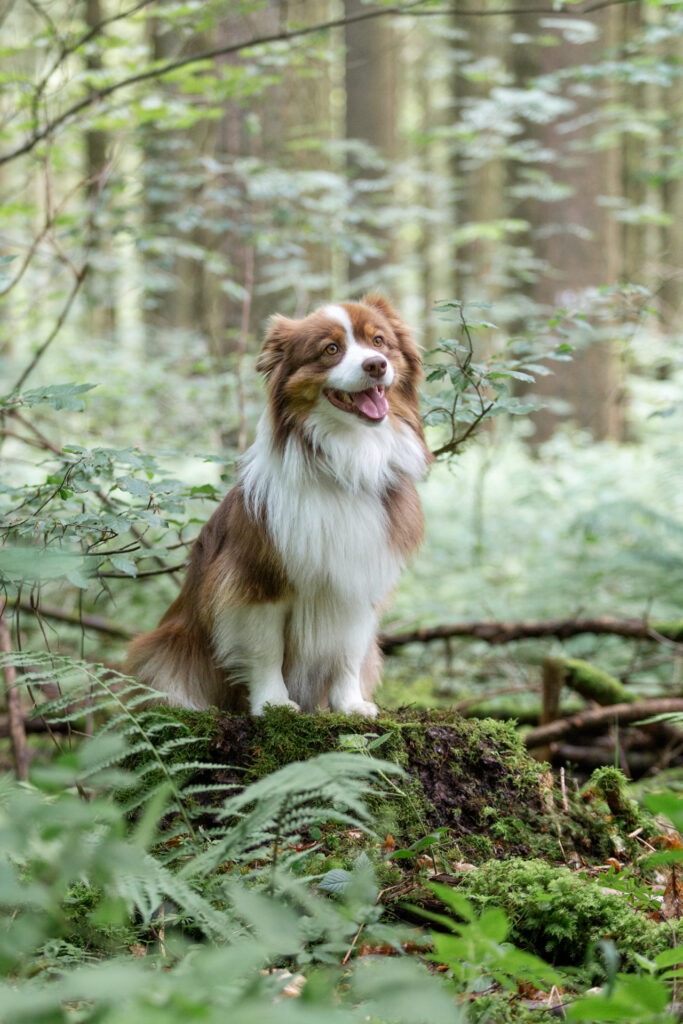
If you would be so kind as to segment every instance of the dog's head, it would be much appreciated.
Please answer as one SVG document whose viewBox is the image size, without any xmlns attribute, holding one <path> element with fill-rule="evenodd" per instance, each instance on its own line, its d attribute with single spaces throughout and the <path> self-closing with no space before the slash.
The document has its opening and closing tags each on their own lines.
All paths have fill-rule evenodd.
<svg viewBox="0 0 683 1024">
<path fill-rule="evenodd" d="M 407 326 L 384 298 L 369 294 L 361 302 L 325 305 L 300 321 L 278 316 L 273 317 L 257 366 L 268 381 L 273 418 L 278 434 L 303 426 L 307 416 L 316 408 L 324 410 L 326 417 L 342 426 L 354 422 L 371 428 L 383 423 L 387 418 L 397 417 L 406 422 L 421 435 L 417 388 L 421 375 L 421 363 L 418 349 Z"/>
</svg>

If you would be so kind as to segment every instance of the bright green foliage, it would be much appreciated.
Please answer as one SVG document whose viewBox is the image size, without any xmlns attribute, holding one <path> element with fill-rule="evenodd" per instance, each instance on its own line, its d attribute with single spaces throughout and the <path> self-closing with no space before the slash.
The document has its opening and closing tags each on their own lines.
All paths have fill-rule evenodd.
<svg viewBox="0 0 683 1024">
<path fill-rule="evenodd" d="M 0 948 L 0 968 L 8 979 L 0 988 L 0 1020 L 39 1023 L 61 1019 L 58 1007 L 79 1003 L 79 1021 L 155 1020 L 183 1021 L 195 1013 L 210 1021 L 229 1011 L 233 1020 L 360 1021 L 375 1012 L 382 1021 L 410 1024 L 466 1020 L 441 978 L 402 954 L 406 930 L 385 924 L 370 861 L 362 855 L 340 889 L 322 882 L 317 889 L 296 864 L 311 855 L 294 850 L 301 833 L 331 822 L 365 830 L 370 824 L 364 800 L 374 779 L 386 780 L 400 772 L 395 766 L 356 752 L 329 753 L 271 774 L 224 801 L 209 832 L 199 822 L 208 808 L 197 804 L 197 786 L 184 787 L 172 762 L 176 747 L 156 730 L 156 710 L 133 709 L 121 713 L 116 740 L 109 730 L 34 776 L 36 785 L 21 787 L 6 781 L 0 802 L 0 903 L 6 915 Z M 400 960 L 351 961 L 342 975 L 338 965 L 352 949 L 360 929 L 365 941 L 392 945 Z M 150 783 L 145 760 L 165 765 L 165 779 L 135 803 L 139 811 L 130 818 L 130 803 L 111 799 L 116 790 L 126 794 Z M 304 992 L 295 1003 L 277 997 L 290 975 L 285 972 L 263 973 L 264 966 L 283 964 L 303 971 Z M 91 676 L 101 703 L 117 699 Z M 128 947 L 147 953 L 142 959 L 131 958 Z M 203 798 L 219 795 L 205 787 Z M 520 953 L 519 970 L 529 961 Z"/>
<path fill-rule="evenodd" d="M 465 988 L 472 988 L 479 984 L 482 975 L 489 976 L 504 988 L 510 990 L 514 989 L 520 977 L 542 989 L 563 983 L 563 977 L 540 958 L 516 948 L 509 943 L 511 928 L 506 912 L 497 907 L 486 907 L 478 916 L 471 900 L 461 893 L 444 885 L 432 884 L 430 888 L 454 916 L 426 915 L 448 929 L 449 934 L 435 933 L 433 961 L 448 965 L 457 984 Z"/>
<path fill-rule="evenodd" d="M 437 448 L 438 455 L 458 454 L 465 441 L 483 424 L 494 416 L 524 416 L 543 407 L 538 401 L 524 401 L 514 394 L 515 382 L 529 384 L 551 372 L 541 360 L 562 358 L 557 342 L 538 340 L 535 348 L 528 340 L 521 344 L 513 339 L 509 340 L 502 351 L 491 338 L 495 338 L 496 325 L 488 321 L 474 321 L 469 318 L 469 309 L 460 302 L 442 302 L 436 307 L 439 320 L 449 323 L 449 337 L 440 336 L 435 350 L 426 354 L 427 383 L 441 382 L 440 389 L 428 388 L 425 404 L 425 423 L 438 428 L 443 439 Z M 489 351 L 488 357 L 476 361 L 473 334 L 484 332 L 487 341 L 477 345 L 477 350 Z"/>
<path fill-rule="evenodd" d="M 540 860 L 513 859 L 503 862 L 490 861 L 463 877 L 463 892 L 477 905 L 501 907 L 509 917 L 513 939 L 559 965 L 570 966 L 586 965 L 589 974 L 597 968 L 594 951 L 602 942 L 613 942 L 624 965 L 637 966 L 639 956 L 652 957 L 670 946 L 672 935 L 669 924 L 658 924 L 634 910 L 622 895 L 604 892 L 599 883 L 580 873 L 564 868 L 554 868 Z"/>
<path fill-rule="evenodd" d="M 121 739 L 114 745 L 105 735 L 79 747 L 75 755 L 40 774 L 43 788 L 4 785 L 0 813 L 3 856 L 0 881 L 0 903 L 8 914 L 2 933 L 0 967 L 16 981 L 1 988 L 0 1020 L 48 1021 L 61 1000 L 95 999 L 89 1013 L 80 1020 L 117 1020 L 121 1012 L 146 1015 L 153 1006 L 165 1007 L 170 1019 L 182 1019 L 187 972 L 197 980 L 185 1000 L 217 1013 L 232 1003 L 245 1014 L 268 1006 L 285 978 L 261 976 L 261 966 L 284 957 L 292 963 L 340 962 L 360 924 L 367 923 L 369 938 L 378 919 L 377 892 L 367 867 L 360 866 L 342 903 L 331 902 L 286 868 L 289 858 L 278 857 L 280 847 L 295 844 L 298 830 L 333 820 L 364 829 L 369 821 L 362 797 L 374 773 L 396 773 L 396 767 L 349 754 L 330 754 L 304 766 L 295 764 L 228 799 L 210 836 L 197 825 L 190 836 L 176 829 L 168 783 L 149 793 L 143 812 L 130 821 L 125 806 L 111 799 L 111 788 L 145 783 L 144 771 L 124 772 L 116 767 L 129 752 Z M 425 972 L 408 967 L 413 1000 L 425 986 L 438 1019 L 445 1020 L 452 1003 Z M 334 972 L 311 983 L 316 1012 L 331 1008 L 337 976 Z M 80 944 L 99 957 L 106 953 L 111 962 L 90 967 L 73 963 Z M 375 999 L 385 984 L 384 972 L 364 978 L 362 998 Z M 150 950 L 142 964 L 123 954 L 136 937 Z M 153 737 L 152 711 L 140 717 L 139 736 Z M 198 792 L 176 787 L 176 796 L 189 809 Z M 39 970 L 44 957 L 63 980 L 54 982 Z M 253 868 L 227 875 L 221 869 L 227 862 Z M 171 752 L 162 745 L 155 756 L 162 761 Z M 301 1019 L 308 1019 L 307 998 L 303 998 Z M 264 858 L 271 863 L 264 883 Z M 289 1010 L 274 1010 L 289 1020 Z M 76 786 L 62 787 L 71 778 Z M 407 1014 L 392 1019 L 409 1021 Z"/>
</svg>

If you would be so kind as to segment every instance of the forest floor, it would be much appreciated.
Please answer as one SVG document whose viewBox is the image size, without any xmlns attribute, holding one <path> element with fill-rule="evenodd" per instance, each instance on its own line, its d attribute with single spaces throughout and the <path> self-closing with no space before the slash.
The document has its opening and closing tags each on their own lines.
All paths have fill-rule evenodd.
<svg viewBox="0 0 683 1024">
<path fill-rule="evenodd" d="M 503 910 L 511 926 L 508 938 L 515 946 L 570 974 L 584 987 L 604 981 L 610 955 L 627 972 L 664 954 L 676 944 L 683 901 L 676 865 L 651 866 L 652 854 L 680 846 L 677 831 L 628 797 L 625 777 L 617 768 L 601 767 L 584 783 L 530 756 L 515 726 L 490 720 L 467 720 L 452 712 L 403 709 L 371 721 L 334 714 L 311 716 L 275 708 L 256 719 L 169 709 L 165 713 L 201 738 L 202 754 L 213 766 L 195 781 L 244 786 L 283 766 L 340 748 L 395 763 L 404 771 L 399 778 L 384 776 L 370 799 L 375 825 L 371 832 L 328 825 L 298 843 L 302 852 L 309 848 L 308 868 L 324 878 L 351 871 L 360 857 L 368 857 L 377 877 L 384 914 L 390 920 L 418 923 L 443 911 L 443 895 L 434 895 L 441 885 L 467 897 L 480 912 L 493 907 Z M 549 994 L 528 983 L 510 992 L 492 979 L 480 993 L 482 1021 L 555 1019 L 565 999 L 561 987 Z M 355 954 L 365 956 L 392 952 L 360 941 Z"/>
</svg>

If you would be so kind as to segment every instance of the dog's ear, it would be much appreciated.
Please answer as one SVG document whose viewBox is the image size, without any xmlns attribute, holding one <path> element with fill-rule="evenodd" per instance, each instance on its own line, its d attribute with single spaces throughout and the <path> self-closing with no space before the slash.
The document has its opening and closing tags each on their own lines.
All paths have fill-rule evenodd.
<svg viewBox="0 0 683 1024">
<path fill-rule="evenodd" d="M 268 379 L 281 361 L 283 357 L 285 345 L 292 337 L 296 328 L 296 322 L 281 315 L 277 314 L 270 318 L 269 328 L 260 354 L 256 363 L 256 369 Z"/>
<path fill-rule="evenodd" d="M 382 313 L 392 324 L 395 320 L 401 322 L 401 319 L 385 297 L 378 294 L 371 293 L 364 296 L 361 300 L 363 304 L 375 309 Z"/>
</svg>

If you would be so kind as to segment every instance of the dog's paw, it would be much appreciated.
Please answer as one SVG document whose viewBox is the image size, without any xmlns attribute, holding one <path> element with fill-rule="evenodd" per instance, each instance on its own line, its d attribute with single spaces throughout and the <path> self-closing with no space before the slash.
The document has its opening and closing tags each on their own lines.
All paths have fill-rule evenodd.
<svg viewBox="0 0 683 1024">
<path fill-rule="evenodd" d="M 366 718 L 374 718 L 378 716 L 379 712 L 377 705 L 369 701 L 360 700 L 337 707 L 335 710 L 348 715 L 359 715 Z"/>
</svg>

